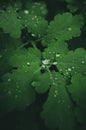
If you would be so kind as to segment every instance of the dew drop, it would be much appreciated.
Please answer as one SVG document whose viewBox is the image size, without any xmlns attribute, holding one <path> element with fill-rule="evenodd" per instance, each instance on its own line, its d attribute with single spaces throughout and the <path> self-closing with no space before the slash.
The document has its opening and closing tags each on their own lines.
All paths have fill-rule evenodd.
<svg viewBox="0 0 86 130">
<path fill-rule="evenodd" d="M 71 68 L 68 68 L 68 71 L 71 71 Z"/>
<path fill-rule="evenodd" d="M 72 69 L 76 68 L 74 67 L 73 65 Z"/>
<path fill-rule="evenodd" d="M 82 65 L 83 64 L 86 62 L 82 61 Z"/>
<path fill-rule="evenodd" d="M 6 92 L 9 94 L 11 94 L 11 91 Z"/>
<path fill-rule="evenodd" d="M 8 82 L 12 81 L 10 80 L 12 79 L 8 78 Z"/>
<path fill-rule="evenodd" d="M 56 57 L 60 57 L 60 54 L 56 54 Z"/>
<path fill-rule="evenodd" d="M 55 80 L 57 80 L 57 77 L 55 77 Z"/>
<path fill-rule="evenodd" d="M 50 60 L 48 59 L 46 59 L 41 62 L 45 65 L 46 65 L 50 63 Z"/>
<path fill-rule="evenodd" d="M 37 18 L 37 16 L 34 17 Z"/>
<path fill-rule="evenodd" d="M 28 63 L 27 61 L 27 65 L 30 65 L 29 61 Z"/>
<path fill-rule="evenodd" d="M 56 85 L 55 81 L 54 83 L 53 81 L 53 85 Z"/>
<path fill-rule="evenodd" d="M 54 98 L 55 97 L 58 95 L 54 94 Z"/>
<path fill-rule="evenodd" d="M 33 37 L 35 37 L 35 34 L 32 34 Z"/>
<path fill-rule="evenodd" d="M 29 11 L 28 10 L 24 10 L 25 15 L 26 14 L 29 14 Z"/>
<path fill-rule="evenodd" d="M 57 62 L 53 62 L 53 65 L 57 65 Z"/>
<path fill-rule="evenodd" d="M 70 31 L 73 29 L 70 27 L 67 29 Z"/>
</svg>

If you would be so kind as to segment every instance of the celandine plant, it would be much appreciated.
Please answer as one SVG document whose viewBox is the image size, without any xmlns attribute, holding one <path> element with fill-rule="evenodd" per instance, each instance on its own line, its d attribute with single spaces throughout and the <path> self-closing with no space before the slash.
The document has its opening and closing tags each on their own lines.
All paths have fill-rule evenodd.
<svg viewBox="0 0 86 130">
<path fill-rule="evenodd" d="M 19 126 L 14 129 L 17 130 L 27 130 L 27 128 L 30 130 L 41 130 L 41 122 L 46 125 L 42 128 L 48 130 L 86 130 L 86 52 L 85 47 L 86 41 L 85 37 L 86 31 L 86 18 L 85 16 L 86 4 L 85 0 L 83 2 L 72 0 L 65 0 L 45 1 L 30 1 L 17 1 L 1 2 L 0 9 L 0 113 L 5 114 L 14 110 L 19 111 L 25 111 L 28 107 L 29 115 L 27 111 L 29 117 L 28 122 L 24 119 L 27 123 L 23 127 L 21 122 Z M 35 117 L 37 118 L 37 114 L 41 121 L 36 122 L 32 119 L 34 118 L 33 113 L 36 113 Z M 37 108 L 33 107 L 35 103 L 40 110 L 36 111 Z M 52 3 L 55 7 L 55 9 L 51 10 L 52 8 Z M 42 97 L 44 96 L 43 100 L 37 97 Z M 33 125 L 28 124 L 29 120 Z M 32 108 L 32 113 L 30 113 L 30 108 Z M 57 7 L 54 5 L 57 4 Z"/>
</svg>

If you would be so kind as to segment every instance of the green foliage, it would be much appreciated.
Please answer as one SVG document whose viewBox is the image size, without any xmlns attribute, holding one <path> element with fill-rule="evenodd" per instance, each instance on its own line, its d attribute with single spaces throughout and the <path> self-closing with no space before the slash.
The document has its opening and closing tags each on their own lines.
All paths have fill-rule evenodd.
<svg viewBox="0 0 86 130">
<path fill-rule="evenodd" d="M 48 25 L 48 23 L 44 18 L 33 14 L 28 14 L 30 15 L 23 13 L 25 12 L 21 12 L 22 22 L 23 20 L 24 28 L 25 26 L 30 34 L 31 32 L 33 37 L 39 36 L 37 37 L 39 37 L 43 35 L 44 33 L 45 35 L 45 31 Z"/>
<path fill-rule="evenodd" d="M 47 13 L 47 11 L 46 6 L 44 2 L 40 3 L 34 2 L 36 3 L 31 2 L 33 3 L 29 2 L 31 3 L 26 3 L 26 8 L 21 11 L 21 6 L 23 6 L 19 3 L 17 3 L 12 6 L 11 5 L 6 8 L 6 11 L 2 10 L 0 10 L 0 28 L 2 28 L 5 33 L 9 33 L 11 37 L 16 38 L 20 38 L 22 33 L 22 29 L 26 27 L 27 27 L 28 32 L 33 34 L 31 35 L 34 36 L 39 36 L 39 37 L 44 34 L 46 29 L 48 25 L 48 22 L 44 19 L 46 18 L 44 18 Z M 10 25 L 10 29 L 9 27 Z"/>
<path fill-rule="evenodd" d="M 35 76 L 35 81 L 32 81 L 31 85 L 34 87 L 37 93 L 44 93 L 48 90 L 50 86 L 50 82 L 49 75 L 48 73 L 44 73 L 44 74 L 39 73 L 39 76 L 38 74 L 37 79 Z M 47 78 L 47 82 L 43 82 L 46 81 Z M 41 75 L 41 76 L 40 77 L 40 75 Z"/>
<path fill-rule="evenodd" d="M 73 16 L 72 15 L 71 13 L 62 13 L 64 14 L 59 14 L 55 16 L 53 21 L 51 21 L 48 27 L 47 31 L 47 35 L 44 40 L 43 43 L 44 44 L 47 42 L 48 43 L 52 41 L 52 39 L 62 41 L 69 40 L 73 38 L 73 37 L 77 37 L 80 36 L 81 32 L 80 28 L 81 30 L 83 23 L 83 17 L 81 15 L 77 15 Z"/>
<path fill-rule="evenodd" d="M 21 80 L 17 78 L 19 77 L 17 76 L 20 76 L 22 73 L 20 73 L 14 72 L 16 73 L 10 74 L 9 73 L 3 76 L 3 81 L 0 85 L 0 94 L 1 92 L 0 99 L 1 109 L 6 111 L 8 112 L 13 109 L 15 109 L 19 110 L 23 109 L 27 106 L 31 104 L 33 101 L 34 103 L 35 98 L 35 94 L 31 87 L 28 84 L 28 82 L 24 81 L 24 78 L 23 81 L 21 76 Z M 17 74 L 21 74 L 19 75 Z M 22 80 L 22 83 L 21 81 Z"/>
<path fill-rule="evenodd" d="M 85 26 L 86 22 L 85 11 L 77 12 L 84 2 L 82 2 L 80 7 L 74 0 L 57 0 L 58 7 L 52 11 L 51 8 L 53 2 L 45 1 L 40 2 L 30 1 L 29 2 L 21 1 L 16 2 L 11 1 L 3 7 L 0 7 L 0 114 L 2 114 L 16 110 L 19 113 L 22 109 L 22 113 L 28 109 L 29 113 L 28 117 L 29 125 L 25 118 L 20 120 L 25 123 L 23 127 L 23 123 L 20 128 L 19 126 L 14 130 L 26 130 L 28 129 L 33 130 L 38 130 L 42 129 L 41 124 L 44 130 L 50 129 L 54 130 L 58 129 L 59 130 L 85 130 L 86 126 L 86 64 L 86 46 L 84 43 L 86 43 L 86 30 Z M 63 9 L 63 11 L 61 11 L 59 5 L 61 5 Z M 34 111 L 37 121 L 34 117 Z M 30 113 L 30 107 L 32 111 Z M 28 126 L 26 129 L 26 124 Z M 81 40 L 83 43 L 80 43 Z M 65 7 L 63 8 L 63 4 Z M 85 9 L 85 5 L 83 8 Z M 57 8 L 59 7 L 59 11 Z"/>
<path fill-rule="evenodd" d="M 1 18 L 0 23 L 0 28 L 2 28 L 5 33 L 9 33 L 10 35 L 11 36 L 15 38 L 19 38 L 21 35 L 22 24 L 20 19 L 19 19 L 17 14 L 13 8 L 12 7 L 8 7 L 10 8 L 7 8 L 7 11 L 1 10 L 0 11 L 0 20 Z"/>
<path fill-rule="evenodd" d="M 86 109 L 86 103 L 85 105 L 86 99 L 86 93 L 85 95 L 86 91 L 86 77 L 85 77 L 80 74 L 77 74 L 73 76 L 71 80 L 71 84 L 69 88 L 69 90 L 71 94 L 71 96 L 73 97 L 73 101 L 74 99 L 79 107 L 80 106 L 82 108 Z M 84 84 L 83 85 L 83 83 L 84 83 Z"/>
<path fill-rule="evenodd" d="M 53 73 L 50 78 L 51 78 L 51 85 L 52 85 L 49 92 L 47 101 L 46 102 L 43 107 L 44 109 L 42 113 L 42 118 L 46 119 L 45 120 L 46 125 L 49 127 L 54 129 L 55 128 L 59 127 L 60 130 L 70 129 L 73 130 L 75 125 L 74 120 L 74 118 L 73 113 L 71 100 L 70 100 L 67 92 L 65 88 L 66 83 L 64 77 L 58 73 Z"/>
<path fill-rule="evenodd" d="M 4 103 L 7 98 L 9 102 L 8 103 L 7 102 L 8 106 L 4 106 L 7 104 L 2 104 L 2 107 L 7 110 L 11 109 L 11 107 L 17 109 L 23 109 L 23 107 L 25 108 L 26 106 L 31 104 L 31 102 L 32 104 L 35 98 L 34 96 L 34 92 L 29 83 L 34 76 L 39 70 L 40 64 L 40 52 L 38 50 L 32 49 L 27 50 L 25 49 L 19 49 L 15 51 L 14 52 L 10 57 L 9 60 L 9 65 L 13 67 L 11 68 L 17 68 L 11 71 L 13 72 L 7 74 L 3 76 L 2 80 L 3 80 L 1 84 L 0 85 L 2 95 L 1 96 L 1 102 L 3 99 Z M 32 60 L 33 57 L 33 62 Z"/>
<path fill-rule="evenodd" d="M 80 73 L 84 75 L 86 74 L 86 51 L 84 49 L 80 48 L 79 48 L 74 51 L 69 51 L 65 56 L 64 54 L 56 58 L 58 70 L 62 72 L 63 74 L 67 76 L 67 75 L 70 76 L 68 75 L 73 75 L 77 73 Z"/>
<path fill-rule="evenodd" d="M 26 7 L 27 11 L 30 11 L 28 13 L 39 16 L 44 17 L 45 17 L 48 11 L 47 10 L 45 2 L 41 1 L 42 2 L 34 2 L 30 1 L 32 2 L 26 2 Z"/>
<path fill-rule="evenodd" d="M 55 57 L 59 57 L 61 53 L 62 54 L 66 54 L 68 51 L 68 46 L 66 42 L 61 41 L 57 41 L 53 40 L 50 44 L 46 45 L 49 47 L 45 48 L 45 49 L 43 53 L 43 57 L 46 59 L 48 59 L 52 61 L 53 60 L 57 58 Z M 53 43 L 53 44 L 52 45 L 52 43 Z M 57 60 L 55 60 L 55 61 L 56 61 Z"/>
</svg>

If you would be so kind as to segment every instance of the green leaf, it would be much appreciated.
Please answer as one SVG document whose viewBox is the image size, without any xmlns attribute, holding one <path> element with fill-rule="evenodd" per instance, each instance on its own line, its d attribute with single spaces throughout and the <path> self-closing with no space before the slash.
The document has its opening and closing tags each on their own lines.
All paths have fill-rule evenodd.
<svg viewBox="0 0 86 130">
<path fill-rule="evenodd" d="M 70 13 L 62 13 L 64 14 L 59 14 L 54 17 L 54 20 L 51 21 L 48 27 L 47 31 L 47 35 L 44 40 L 44 43 L 42 44 L 46 43 L 44 44 L 50 43 L 54 38 L 54 40 L 58 40 L 63 41 L 73 39 L 71 38 L 80 36 L 81 32 L 82 24 L 83 26 L 83 21 L 84 21 L 82 16 L 80 15 L 76 15 L 74 16 Z"/>
<path fill-rule="evenodd" d="M 73 99 L 76 103 L 76 104 L 82 108 L 86 109 L 86 76 L 84 76 L 80 74 L 76 74 L 72 77 L 71 81 L 71 85 L 69 87 L 69 91 Z"/>
<path fill-rule="evenodd" d="M 15 76 L 17 75 L 19 80 L 20 77 L 20 81 L 22 76 L 22 80 L 26 80 L 27 81 L 28 79 L 31 80 L 34 78 L 37 73 L 39 73 L 39 72 L 41 68 L 40 63 L 41 65 L 41 53 L 38 49 L 30 48 L 28 49 L 19 49 L 15 51 L 14 52 L 9 59 L 9 61 L 8 59 L 10 65 L 14 67 L 12 68 L 16 68 L 18 69 L 13 71 L 15 72 L 16 70 L 18 74 L 14 74 L 16 75 Z"/>
<path fill-rule="evenodd" d="M 9 6 L 6 11 L 2 10 L 0 10 L 0 28 L 2 28 L 5 33 L 9 33 L 11 37 L 16 38 L 20 38 L 21 34 L 22 24 L 21 20 L 17 17 L 19 17 L 17 13 L 13 8 L 14 7 Z"/>
<path fill-rule="evenodd" d="M 31 14 L 43 17 L 46 16 L 48 11 L 47 10 L 46 4 L 42 1 L 40 2 L 26 2 L 26 10 L 24 10 L 24 12 L 28 11 L 28 14 Z"/>
<path fill-rule="evenodd" d="M 12 109 L 23 109 L 27 107 L 28 105 L 32 104 L 35 99 L 35 94 L 33 90 L 33 88 L 31 88 L 30 83 L 39 73 L 41 68 L 40 65 L 41 60 L 40 62 L 41 55 L 40 51 L 36 48 L 22 49 L 24 48 L 19 48 L 15 50 L 14 50 L 8 60 L 9 65 L 11 65 L 14 69 L 10 72 L 12 73 L 5 74 L 3 77 L 3 81 L 0 85 L 0 94 L 1 92 L 0 100 L 2 108 L 8 111 L 10 111 Z M 5 103 L 6 102 L 8 103 Z"/>
<path fill-rule="evenodd" d="M 16 67 L 20 67 L 20 68 L 24 67 L 28 67 L 29 69 L 29 66 L 33 65 L 32 64 L 36 65 L 34 64 L 39 63 L 40 65 L 41 52 L 37 49 L 31 48 L 27 49 L 21 48 L 22 49 L 14 50 L 13 56 L 12 54 L 9 60 L 9 62 L 12 66 Z"/>
<path fill-rule="evenodd" d="M 51 77 L 51 87 L 49 93 L 48 98 L 43 107 L 43 112 L 42 110 L 41 116 L 45 121 L 46 126 L 47 126 L 52 129 L 57 128 L 59 128 L 59 130 L 74 130 L 75 123 L 74 122 L 74 117 L 72 105 L 71 101 L 65 87 L 66 83 L 65 85 L 65 80 L 62 75 L 61 75 L 58 73 L 52 73 L 50 79 Z"/>
<path fill-rule="evenodd" d="M 78 10 L 78 6 L 70 4 L 68 4 L 67 7 L 70 11 L 70 12 L 74 13 Z"/>
<path fill-rule="evenodd" d="M 24 109 L 28 106 L 32 104 L 35 100 L 35 94 L 33 90 L 29 85 L 28 82 L 25 82 L 27 81 L 21 78 L 21 80 L 19 80 L 17 74 L 18 74 L 17 72 L 15 76 L 15 72 L 11 74 L 9 73 L 5 74 L 3 77 L 3 81 L 4 82 L 0 83 L 0 101 L 1 107 L 0 109 L 3 111 L 7 111 L 7 112 L 12 110 L 15 109 L 20 110 Z M 18 75 L 21 77 L 22 77 L 22 75 Z M 28 78 L 29 80 L 29 77 Z"/>
<path fill-rule="evenodd" d="M 47 49 L 46 47 L 43 53 L 43 57 L 44 59 L 48 59 L 52 61 L 55 60 L 56 57 L 58 57 L 62 54 L 66 54 L 68 51 L 68 46 L 66 42 L 60 41 L 55 41 L 53 40 L 49 45 L 48 43 Z"/>
<path fill-rule="evenodd" d="M 56 57 L 57 65 L 57 69 L 58 67 L 59 72 L 63 73 L 65 76 L 69 76 L 74 74 L 77 73 L 86 74 L 86 52 L 83 48 L 79 48 L 74 51 L 69 51 L 65 56 L 64 54 L 59 57 Z"/>
<path fill-rule="evenodd" d="M 22 20 L 23 24 L 23 26 L 27 28 L 28 32 L 32 34 L 33 37 L 39 36 L 37 37 L 43 36 L 46 32 L 47 26 L 48 28 L 48 24 L 47 19 L 46 21 L 43 17 L 32 14 L 26 14 L 22 11 L 21 10 L 20 16 Z"/>
<path fill-rule="evenodd" d="M 47 72 L 42 74 L 40 72 L 39 75 L 36 77 L 35 77 L 34 81 L 32 81 L 31 85 L 34 87 L 37 93 L 43 93 L 47 92 L 50 86 L 50 81 L 49 74 Z"/>
</svg>

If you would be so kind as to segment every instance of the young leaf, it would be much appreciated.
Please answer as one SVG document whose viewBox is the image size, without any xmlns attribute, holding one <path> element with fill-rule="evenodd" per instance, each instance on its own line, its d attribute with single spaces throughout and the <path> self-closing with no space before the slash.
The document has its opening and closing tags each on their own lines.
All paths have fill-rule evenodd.
<svg viewBox="0 0 86 130">
<path fill-rule="evenodd" d="M 64 14 L 59 14 L 54 17 L 54 20 L 51 21 L 48 27 L 47 31 L 47 35 L 44 40 L 43 43 L 43 44 L 46 43 L 44 44 L 50 43 L 54 38 L 54 40 L 58 40 L 63 41 L 73 39 L 71 38 L 80 36 L 81 32 L 81 29 L 83 25 L 83 21 L 84 21 L 82 16 L 80 15 L 76 15 L 74 16 L 70 13 L 62 13 Z"/>
<path fill-rule="evenodd" d="M 61 41 L 57 41 L 53 40 L 49 45 L 48 43 L 47 49 L 46 47 L 43 53 L 43 57 L 44 59 L 48 59 L 52 61 L 56 59 L 56 57 L 58 57 L 63 54 L 66 54 L 68 51 L 68 46 L 66 42 Z"/>
</svg>

